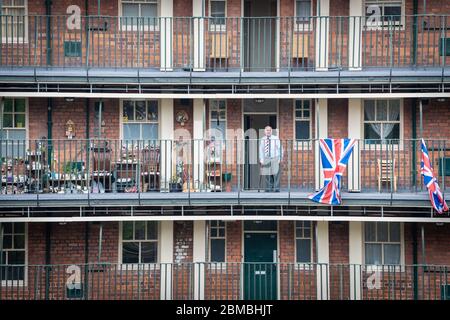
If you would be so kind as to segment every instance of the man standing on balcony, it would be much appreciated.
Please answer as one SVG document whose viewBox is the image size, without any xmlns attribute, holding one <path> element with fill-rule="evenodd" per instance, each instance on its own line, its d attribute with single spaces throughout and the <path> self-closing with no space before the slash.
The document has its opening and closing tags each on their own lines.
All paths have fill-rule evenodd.
<svg viewBox="0 0 450 320">
<path fill-rule="evenodd" d="M 261 169 L 261 176 L 265 176 L 265 191 L 268 192 L 272 191 L 279 192 L 280 190 L 280 163 L 282 159 L 283 155 L 283 150 L 282 145 L 278 137 L 272 134 L 272 126 L 265 126 L 265 136 L 261 139 L 259 147 L 259 158 Z"/>
</svg>

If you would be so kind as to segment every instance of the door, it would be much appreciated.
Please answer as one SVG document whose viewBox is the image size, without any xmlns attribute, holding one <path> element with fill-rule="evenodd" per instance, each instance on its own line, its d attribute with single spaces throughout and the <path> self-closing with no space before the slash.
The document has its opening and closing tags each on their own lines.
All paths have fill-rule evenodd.
<svg viewBox="0 0 450 320">
<path fill-rule="evenodd" d="M 277 299 L 277 268 L 276 264 L 277 248 L 277 233 L 273 233 L 246 232 L 244 235 L 244 262 L 244 300 L 273 300 Z"/>
<path fill-rule="evenodd" d="M 244 132 L 249 132 L 248 129 L 255 129 L 251 132 L 256 132 L 256 136 L 245 135 L 245 157 L 244 180 L 244 186 L 246 190 L 257 190 L 265 188 L 263 178 L 260 174 L 259 157 L 259 140 L 264 136 L 264 128 L 269 124 L 273 130 L 273 134 L 276 134 L 277 124 L 277 118 L 276 114 L 244 114 Z"/>
<path fill-rule="evenodd" d="M 271 71 L 275 68 L 276 44 L 276 28 L 277 26 L 275 17 L 277 16 L 277 0 L 245 0 L 244 5 L 244 19 L 243 23 L 244 37 L 244 66 L 246 71 Z"/>
</svg>

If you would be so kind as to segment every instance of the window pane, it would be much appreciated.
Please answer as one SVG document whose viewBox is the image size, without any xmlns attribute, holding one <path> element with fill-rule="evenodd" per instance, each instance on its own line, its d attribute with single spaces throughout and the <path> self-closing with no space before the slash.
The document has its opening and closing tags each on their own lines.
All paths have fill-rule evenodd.
<svg viewBox="0 0 450 320">
<path fill-rule="evenodd" d="M 13 230 L 13 224 L 11 223 L 4 223 L 2 224 L 4 232 L 5 233 L 11 233 L 13 232 L 12 228 Z"/>
<path fill-rule="evenodd" d="M 158 119 L 158 105 L 157 101 L 148 101 L 148 111 L 147 116 L 149 121 L 157 121 Z"/>
<path fill-rule="evenodd" d="M 4 235 L 3 238 L 3 249 L 11 249 L 12 247 L 12 235 Z"/>
<path fill-rule="evenodd" d="M 141 16 L 146 17 L 157 17 L 157 5 L 155 4 L 143 4 L 141 7 Z"/>
<path fill-rule="evenodd" d="M 25 251 L 9 251 L 8 254 L 8 264 L 25 264 Z"/>
<path fill-rule="evenodd" d="M 385 244 L 384 247 L 384 263 L 387 264 L 400 264 L 400 245 L 398 244 Z"/>
<path fill-rule="evenodd" d="M 394 16 L 398 16 L 401 15 L 401 6 L 385 6 L 384 9 L 384 15 L 388 16 L 390 15 Z M 391 17 L 392 20 L 390 21 L 394 21 L 395 20 L 394 17 Z"/>
<path fill-rule="evenodd" d="M 225 260 L 225 240 L 223 239 L 212 239 L 211 242 L 211 262 L 224 262 Z"/>
<path fill-rule="evenodd" d="M 296 139 L 299 140 L 309 139 L 310 137 L 310 122 L 308 121 L 296 121 Z"/>
<path fill-rule="evenodd" d="M 147 117 L 146 112 L 146 102 L 144 101 L 136 101 L 135 114 L 135 120 L 138 121 L 145 121 Z"/>
<path fill-rule="evenodd" d="M 400 125 L 398 124 L 384 124 L 383 127 L 385 139 L 399 139 L 400 137 Z"/>
<path fill-rule="evenodd" d="M 363 225 L 365 225 L 365 241 L 373 242 L 376 241 L 376 236 L 375 232 L 376 228 L 375 226 L 375 222 L 367 222 Z"/>
<path fill-rule="evenodd" d="M 371 121 L 375 120 L 375 104 L 374 100 L 366 100 L 364 103 L 364 120 L 367 121 Z"/>
<path fill-rule="evenodd" d="M 380 135 L 376 130 L 378 125 L 379 126 L 381 125 L 379 124 L 366 123 L 364 126 L 364 138 L 367 139 L 380 139 Z"/>
<path fill-rule="evenodd" d="M 14 105 L 15 112 L 20 112 L 25 113 L 25 100 L 23 99 L 16 99 L 15 102 L 15 107 Z"/>
<path fill-rule="evenodd" d="M 24 128 L 25 126 L 25 114 L 16 114 L 15 116 L 14 127 L 17 128 Z"/>
<path fill-rule="evenodd" d="M 149 240 L 157 240 L 157 223 L 155 222 L 147 222 L 147 235 L 146 239 Z"/>
<path fill-rule="evenodd" d="M 214 17 L 225 17 L 225 1 L 211 1 L 211 16 Z"/>
<path fill-rule="evenodd" d="M 302 263 L 307 263 L 311 262 L 311 240 L 307 239 L 297 239 L 297 247 L 296 245 L 297 262 Z"/>
<path fill-rule="evenodd" d="M 388 241 L 388 223 L 386 222 L 378 222 L 377 225 L 377 241 L 380 242 L 384 242 Z"/>
<path fill-rule="evenodd" d="M 385 100 L 379 100 L 377 101 L 376 114 L 376 120 L 379 121 L 386 121 L 387 119 L 387 101 Z"/>
<path fill-rule="evenodd" d="M 219 228 L 218 232 L 219 230 L 219 232 L 218 236 L 221 237 L 225 237 L 225 229 L 223 228 Z"/>
<path fill-rule="evenodd" d="M 126 140 L 136 140 L 140 139 L 140 125 L 138 124 L 124 124 L 123 127 L 123 138 Z"/>
<path fill-rule="evenodd" d="M 390 223 L 390 242 L 400 242 L 400 223 Z"/>
<path fill-rule="evenodd" d="M 138 263 L 139 255 L 139 243 L 137 242 L 124 242 L 122 248 L 122 262 L 125 263 Z"/>
<path fill-rule="evenodd" d="M 141 262 L 144 263 L 152 263 L 157 262 L 157 243 L 155 242 L 142 242 L 141 245 Z"/>
<path fill-rule="evenodd" d="M 123 113 L 124 121 L 133 121 L 134 119 L 134 105 L 133 101 L 124 101 L 123 104 Z"/>
<path fill-rule="evenodd" d="M 4 112 L 13 112 L 13 100 L 11 99 L 5 99 L 4 102 Z"/>
<path fill-rule="evenodd" d="M 142 139 L 147 140 L 154 140 L 158 139 L 158 125 L 156 124 L 143 124 L 142 127 Z"/>
<path fill-rule="evenodd" d="M 123 228 L 122 239 L 125 240 L 132 240 L 133 238 L 133 222 L 123 222 Z"/>
<path fill-rule="evenodd" d="M 398 100 L 390 100 L 389 107 L 389 120 L 392 121 L 399 121 L 400 113 L 400 101 Z"/>
<path fill-rule="evenodd" d="M 309 1 L 297 1 L 296 13 L 297 17 L 306 18 L 310 16 L 311 14 L 311 2 Z"/>
<path fill-rule="evenodd" d="M 8 131 L 8 135 L 9 139 L 16 140 L 25 140 L 26 138 L 26 130 L 24 129 L 22 130 L 10 130 Z M 15 141 L 14 146 L 14 147 L 17 152 L 17 141 Z"/>
<path fill-rule="evenodd" d="M 13 115 L 11 114 L 4 114 L 3 117 L 3 126 L 7 128 L 12 128 L 13 126 Z"/>
<path fill-rule="evenodd" d="M 14 233 L 23 233 L 21 234 L 25 233 L 25 223 L 14 223 Z"/>
<path fill-rule="evenodd" d="M 122 15 L 125 17 L 135 17 L 139 16 L 139 5 L 137 4 L 124 3 L 123 5 L 122 3 Z M 131 24 L 131 20 L 132 19 L 128 20 Z"/>
<path fill-rule="evenodd" d="M 307 238 L 311 237 L 311 222 L 305 222 L 304 235 L 305 238 Z"/>
<path fill-rule="evenodd" d="M 381 265 L 382 263 L 381 244 L 366 244 L 365 247 L 365 263 L 368 264 L 377 265 Z"/>
<path fill-rule="evenodd" d="M 24 249 L 25 247 L 25 235 L 14 235 L 14 248 L 17 249 Z"/>
<path fill-rule="evenodd" d="M 133 239 L 140 240 L 144 240 L 145 238 L 145 222 L 143 221 L 137 221 L 139 222 L 135 222 L 135 238 Z"/>
</svg>

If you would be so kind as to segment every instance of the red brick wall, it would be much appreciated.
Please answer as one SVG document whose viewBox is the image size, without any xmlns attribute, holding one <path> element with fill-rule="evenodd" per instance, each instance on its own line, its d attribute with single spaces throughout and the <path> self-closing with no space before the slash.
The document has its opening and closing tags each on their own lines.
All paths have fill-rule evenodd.
<svg viewBox="0 0 450 320">
<path fill-rule="evenodd" d="M 328 138 L 344 138 L 348 137 L 348 99 L 328 99 Z"/>
</svg>

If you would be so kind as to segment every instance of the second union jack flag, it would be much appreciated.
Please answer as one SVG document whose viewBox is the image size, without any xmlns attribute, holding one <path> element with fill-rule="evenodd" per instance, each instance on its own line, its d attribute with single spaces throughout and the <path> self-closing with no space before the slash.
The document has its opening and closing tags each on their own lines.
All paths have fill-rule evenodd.
<svg viewBox="0 0 450 320">
<path fill-rule="evenodd" d="M 431 203 L 434 208 L 438 213 L 442 213 L 449 210 L 439 186 L 432 167 L 427 148 L 424 140 L 422 138 L 421 145 L 422 154 L 421 169 L 421 173 L 423 177 L 425 186 L 426 186 L 428 191 Z"/>
<path fill-rule="evenodd" d="M 341 204 L 341 200 L 340 191 L 342 175 L 344 173 L 353 150 L 356 140 L 354 139 L 319 139 L 320 149 L 320 154 L 324 177 L 324 186 L 316 193 L 309 196 L 309 199 L 319 203 L 333 205 L 337 205 Z"/>
</svg>

